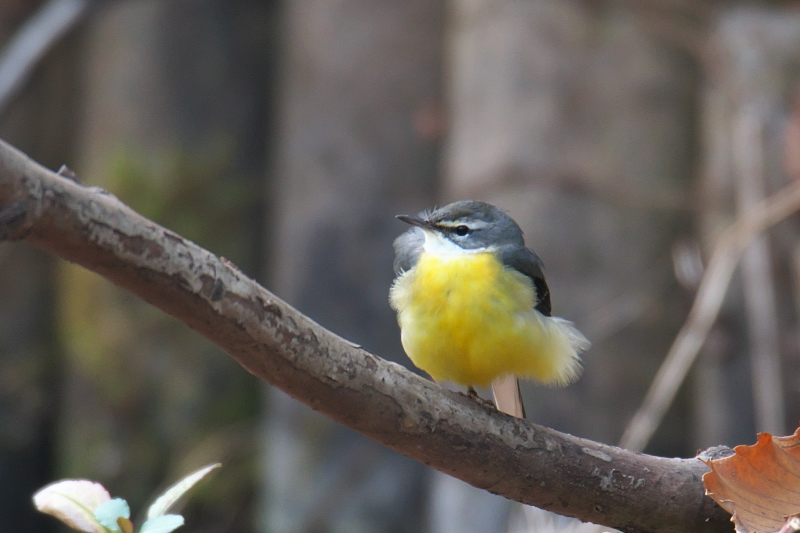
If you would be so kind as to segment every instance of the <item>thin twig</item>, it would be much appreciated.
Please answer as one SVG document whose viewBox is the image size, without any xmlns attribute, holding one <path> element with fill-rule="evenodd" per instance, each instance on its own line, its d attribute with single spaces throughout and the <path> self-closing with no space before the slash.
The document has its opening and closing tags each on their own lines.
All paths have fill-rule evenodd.
<svg viewBox="0 0 800 533">
<path fill-rule="evenodd" d="M 642 451 L 658 426 L 695 359 L 716 319 L 736 265 L 747 245 L 760 233 L 800 209 L 800 180 L 791 184 L 759 204 L 725 230 L 717 243 L 686 322 L 677 336 L 655 378 L 641 406 L 626 429 L 620 442 L 620 446 L 635 451 Z"/>
<path fill-rule="evenodd" d="M 21 28 L 0 53 L 0 114 L 8 106 L 14 96 L 21 90 L 34 68 L 47 52 L 62 36 L 79 22 L 88 11 L 92 0 L 51 0 L 41 7 Z"/>
</svg>

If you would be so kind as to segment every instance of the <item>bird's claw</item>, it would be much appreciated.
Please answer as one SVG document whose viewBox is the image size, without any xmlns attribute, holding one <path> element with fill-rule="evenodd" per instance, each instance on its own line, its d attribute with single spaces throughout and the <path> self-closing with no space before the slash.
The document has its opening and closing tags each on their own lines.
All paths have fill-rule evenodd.
<svg viewBox="0 0 800 533">
<path fill-rule="evenodd" d="M 471 399 L 477 403 L 490 408 L 496 411 L 496 407 L 493 401 L 485 399 L 478 395 L 478 394 L 472 386 L 468 386 L 466 396 Z"/>
</svg>

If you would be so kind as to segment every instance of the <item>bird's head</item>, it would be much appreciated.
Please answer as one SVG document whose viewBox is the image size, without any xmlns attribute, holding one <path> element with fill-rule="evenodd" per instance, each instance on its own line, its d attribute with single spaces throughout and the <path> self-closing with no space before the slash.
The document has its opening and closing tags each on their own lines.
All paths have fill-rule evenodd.
<svg viewBox="0 0 800 533">
<path fill-rule="evenodd" d="M 509 245 L 524 245 L 522 231 L 513 219 L 500 209 L 488 203 L 472 200 L 465 200 L 452 203 L 430 212 L 419 215 L 397 215 L 397 219 L 424 230 L 426 243 L 433 241 L 443 245 L 454 244 L 464 250 L 496 249 Z"/>
</svg>

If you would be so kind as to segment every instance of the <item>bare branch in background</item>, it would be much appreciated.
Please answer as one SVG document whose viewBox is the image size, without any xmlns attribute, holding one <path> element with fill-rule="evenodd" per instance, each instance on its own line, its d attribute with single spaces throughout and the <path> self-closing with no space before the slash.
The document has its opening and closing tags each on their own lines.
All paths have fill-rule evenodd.
<svg viewBox="0 0 800 533">
<path fill-rule="evenodd" d="M 47 170 L 4 142 L 0 142 L 0 239 L 21 240 L 94 271 L 177 318 L 225 350 L 248 371 L 331 418 L 403 454 L 482 489 L 530 505 L 630 532 L 703 532 L 732 531 L 729 515 L 704 494 L 701 476 L 708 468 L 697 459 L 669 459 L 649 456 L 567 435 L 503 414 L 371 354 L 324 329 L 242 274 L 234 265 L 140 215 L 103 190 L 86 187 Z"/>
<path fill-rule="evenodd" d="M 733 224 L 722 234 L 715 248 L 686 322 L 678 334 L 658 372 L 640 408 L 634 416 L 623 435 L 619 446 L 635 451 L 644 449 L 658 426 L 684 380 L 717 317 L 732 276 L 739 259 L 747 247 L 760 233 L 800 209 L 800 180 L 787 186 L 773 196 L 759 203 Z"/>
<path fill-rule="evenodd" d="M 0 114 L 4 111 L 14 97 L 22 88 L 30 76 L 34 68 L 52 46 L 82 19 L 88 11 L 92 0 L 50 0 L 41 7 L 18 31 L 0 52 Z"/>
</svg>

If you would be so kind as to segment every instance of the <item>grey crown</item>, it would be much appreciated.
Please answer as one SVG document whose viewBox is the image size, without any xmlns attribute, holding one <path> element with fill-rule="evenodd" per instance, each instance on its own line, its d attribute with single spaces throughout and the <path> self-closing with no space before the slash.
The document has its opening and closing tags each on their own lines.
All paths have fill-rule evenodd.
<svg viewBox="0 0 800 533">
<path fill-rule="evenodd" d="M 494 248 L 507 268 L 512 268 L 532 279 L 537 295 L 537 303 L 535 308 L 545 316 L 550 316 L 552 311 L 549 290 L 543 272 L 543 263 L 537 255 L 525 246 L 522 231 L 514 220 L 499 208 L 488 203 L 472 200 L 453 202 L 430 213 L 424 212 L 418 216 L 430 230 L 439 232 L 453 242 L 466 249 Z M 424 232 L 421 227 L 415 226 L 400 235 L 394 242 L 395 257 L 394 269 L 396 276 L 414 267 L 423 249 L 424 239 Z M 485 227 L 475 229 L 465 236 L 457 236 L 454 232 L 454 226 L 461 222 L 468 226 L 470 221 L 482 221 L 486 223 Z"/>
</svg>

